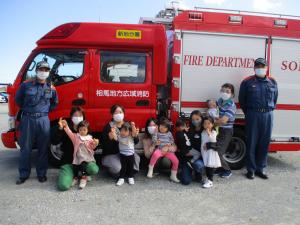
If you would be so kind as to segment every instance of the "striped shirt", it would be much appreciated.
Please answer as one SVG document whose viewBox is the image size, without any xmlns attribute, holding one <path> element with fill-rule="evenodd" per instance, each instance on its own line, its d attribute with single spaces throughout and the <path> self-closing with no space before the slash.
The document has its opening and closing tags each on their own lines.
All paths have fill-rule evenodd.
<svg viewBox="0 0 300 225">
<path fill-rule="evenodd" d="M 219 108 L 219 118 L 221 118 L 224 116 L 228 117 L 229 118 L 228 122 L 224 125 L 222 125 L 219 127 L 226 128 L 233 128 L 234 123 L 235 119 L 236 110 L 236 106 L 233 100 L 231 99 L 225 101 L 220 98 L 217 102 L 217 104 Z"/>
<path fill-rule="evenodd" d="M 174 144 L 174 139 L 172 134 L 169 130 L 167 133 L 162 133 L 158 132 L 157 134 L 153 135 L 153 139 L 152 137 L 154 143 L 158 140 L 160 141 L 160 145 L 157 147 L 161 148 L 167 145 L 168 144 Z"/>
</svg>

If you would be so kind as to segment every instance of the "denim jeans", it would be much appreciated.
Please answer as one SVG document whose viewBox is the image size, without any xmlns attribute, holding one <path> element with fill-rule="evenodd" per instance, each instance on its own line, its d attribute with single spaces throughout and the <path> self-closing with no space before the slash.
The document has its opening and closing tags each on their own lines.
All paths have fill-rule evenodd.
<svg viewBox="0 0 300 225">
<path fill-rule="evenodd" d="M 181 177 L 180 179 L 182 184 L 185 185 L 189 185 L 192 181 L 192 173 L 194 169 L 195 173 L 201 174 L 204 167 L 204 165 L 202 159 L 199 159 L 192 163 L 193 170 L 188 164 L 188 162 L 182 162 L 180 163 L 181 171 Z"/>
</svg>

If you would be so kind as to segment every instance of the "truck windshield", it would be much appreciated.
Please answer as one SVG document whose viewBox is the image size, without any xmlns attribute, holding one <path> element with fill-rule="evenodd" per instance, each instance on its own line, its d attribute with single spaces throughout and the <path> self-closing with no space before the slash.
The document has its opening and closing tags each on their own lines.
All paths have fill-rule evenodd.
<svg viewBox="0 0 300 225">
<path fill-rule="evenodd" d="M 101 65 L 101 81 L 108 83 L 144 83 L 146 76 L 146 53 L 136 53 L 120 52 L 116 52 L 102 51 L 100 59 Z"/>
<path fill-rule="evenodd" d="M 84 61 L 84 56 L 86 53 L 85 51 L 73 50 L 47 50 L 37 54 L 32 61 L 23 77 L 23 81 L 30 79 L 34 79 L 36 75 L 36 65 L 38 62 L 43 60 L 48 62 L 51 68 L 49 80 L 50 78 L 54 86 L 56 86 L 71 82 L 78 79 L 83 75 Z"/>
</svg>

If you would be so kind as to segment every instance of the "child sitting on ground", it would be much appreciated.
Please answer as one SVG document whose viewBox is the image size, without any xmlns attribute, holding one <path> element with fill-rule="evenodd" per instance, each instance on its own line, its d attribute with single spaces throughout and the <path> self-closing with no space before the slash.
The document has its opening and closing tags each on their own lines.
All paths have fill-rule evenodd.
<svg viewBox="0 0 300 225">
<path fill-rule="evenodd" d="M 179 119 L 176 123 L 176 143 L 179 153 L 178 151 L 178 155 L 180 155 L 180 159 L 183 160 L 188 161 L 189 166 L 192 167 L 190 163 L 193 163 L 200 158 L 201 154 L 200 152 L 192 148 L 190 140 L 188 136 L 188 129 L 185 122 L 183 120 Z"/>
<path fill-rule="evenodd" d="M 169 158 L 172 163 L 172 165 L 170 179 L 175 182 L 180 182 L 177 178 L 177 174 L 178 166 L 179 162 L 175 154 L 176 149 L 177 149 L 175 144 L 174 143 L 174 139 L 172 134 L 170 131 L 171 127 L 170 122 L 166 119 L 162 119 L 159 123 L 158 131 L 153 135 L 153 143 L 156 143 L 156 147 L 154 152 L 151 157 L 147 176 L 148 178 L 152 178 L 153 176 L 153 169 L 156 163 L 159 158 L 164 157 Z"/>
<path fill-rule="evenodd" d="M 86 121 L 82 121 L 77 125 L 78 133 L 73 133 L 70 129 L 66 121 L 61 119 L 59 122 L 64 129 L 66 133 L 72 141 L 74 147 L 73 160 L 72 164 L 73 164 L 74 177 L 73 184 L 77 184 L 80 177 L 79 189 L 85 188 L 88 179 L 86 169 L 87 163 L 91 162 L 95 162 L 94 153 L 94 149 L 99 145 L 99 140 L 92 137 L 89 133 L 89 123 Z"/>
</svg>

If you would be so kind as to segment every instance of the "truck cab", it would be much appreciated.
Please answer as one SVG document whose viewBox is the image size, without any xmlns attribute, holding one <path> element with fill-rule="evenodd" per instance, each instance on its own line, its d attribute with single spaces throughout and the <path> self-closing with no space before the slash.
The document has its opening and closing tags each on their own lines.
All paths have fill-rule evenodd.
<svg viewBox="0 0 300 225">
<path fill-rule="evenodd" d="M 164 25 L 140 25 L 93 23 L 70 23 L 59 26 L 48 33 L 37 42 L 37 46 L 28 57 L 20 71 L 14 83 L 8 87 L 9 99 L 9 131 L 2 133 L 2 141 L 7 148 L 15 148 L 17 139 L 17 114 L 19 110 L 14 100 L 16 92 L 22 83 L 35 78 L 35 68 L 38 61 L 45 60 L 51 65 L 49 80 L 57 90 L 59 101 L 58 107 L 48 116 L 54 125 L 60 117 L 68 117 L 72 106 L 80 106 L 84 108 L 87 118 L 91 125 L 91 131 L 100 132 L 104 126 L 111 118 L 109 110 L 113 104 L 122 104 L 126 110 L 126 120 L 134 120 L 138 127 L 143 128 L 147 119 L 151 117 L 155 117 L 160 113 L 158 108 L 160 97 L 159 90 L 166 86 L 167 78 L 167 43 Z"/>
</svg>

